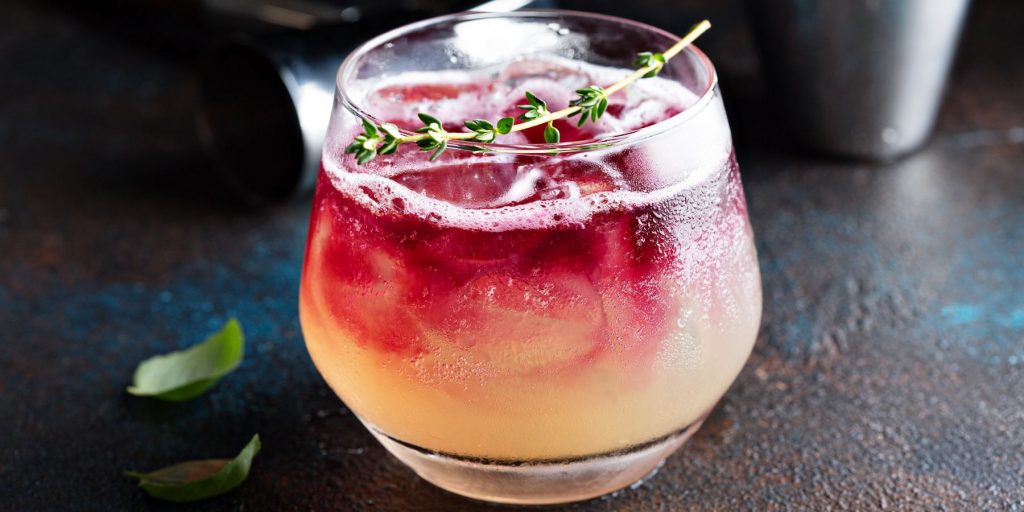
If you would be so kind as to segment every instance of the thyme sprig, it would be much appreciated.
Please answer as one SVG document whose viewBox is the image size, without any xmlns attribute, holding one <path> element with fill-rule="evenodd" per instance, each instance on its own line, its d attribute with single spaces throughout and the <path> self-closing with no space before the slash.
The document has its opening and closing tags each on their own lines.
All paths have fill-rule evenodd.
<svg viewBox="0 0 1024 512">
<path fill-rule="evenodd" d="M 608 104 L 607 94 L 603 87 L 592 85 L 575 91 L 580 96 L 570 102 L 570 106 L 579 107 L 579 110 L 569 115 L 569 117 L 580 115 L 577 126 L 581 128 L 588 118 L 595 123 L 606 111 Z"/>
<path fill-rule="evenodd" d="M 442 121 L 424 112 L 417 115 L 424 125 L 413 134 L 403 135 L 393 123 L 382 123 L 378 126 L 366 119 L 362 120 L 363 132 L 355 137 L 344 152 L 353 154 L 359 164 L 365 164 L 377 156 L 395 152 L 400 145 L 413 142 L 423 151 L 431 151 L 430 161 L 438 158 L 448 147 L 449 141 L 473 141 L 483 143 L 493 143 L 499 136 L 543 125 L 545 142 L 552 144 L 560 142 L 560 133 L 553 123 L 559 119 L 579 116 L 576 126 L 583 126 L 587 120 L 595 122 L 603 116 L 608 106 L 608 97 L 624 89 L 637 80 L 657 76 L 667 63 L 712 26 L 708 20 L 703 20 L 692 27 L 690 31 L 664 52 L 640 52 L 634 61 L 635 71 L 620 81 L 606 87 L 592 85 L 576 90 L 577 98 L 571 101 L 568 107 L 554 112 L 549 110 L 546 102 L 529 91 L 525 92 L 526 104 L 516 106 L 523 111 L 517 118 L 503 117 L 493 124 L 487 120 L 476 119 L 463 122 L 467 131 L 449 132 L 444 129 Z"/>
<path fill-rule="evenodd" d="M 425 126 L 416 130 L 417 133 L 424 134 L 426 137 L 415 142 L 424 151 L 434 151 L 429 159 L 432 161 L 439 157 L 445 150 L 448 144 L 449 134 L 443 127 L 441 121 L 430 115 L 425 113 L 419 113 L 418 116 Z"/>
<path fill-rule="evenodd" d="M 634 66 L 638 68 L 652 66 L 655 67 L 641 78 L 648 78 L 656 76 L 664 66 L 667 61 L 663 53 L 642 52 L 639 53 L 634 61 Z"/>
</svg>

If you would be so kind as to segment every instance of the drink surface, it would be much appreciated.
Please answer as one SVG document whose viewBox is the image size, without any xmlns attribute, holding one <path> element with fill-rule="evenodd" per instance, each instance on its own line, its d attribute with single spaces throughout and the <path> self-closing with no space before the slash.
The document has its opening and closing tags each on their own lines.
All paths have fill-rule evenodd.
<svg viewBox="0 0 1024 512">
<path fill-rule="evenodd" d="M 667 436 L 703 418 L 733 380 L 750 353 L 760 318 L 759 275 L 737 168 L 728 144 L 698 167 L 675 171 L 672 156 L 635 146 L 564 155 L 478 154 L 452 150 L 432 164 L 423 155 L 405 147 L 365 168 L 355 167 L 334 148 L 327 149 L 314 201 L 301 293 L 301 321 L 309 350 L 321 374 L 363 422 L 392 438 L 430 450 L 467 457 L 506 461 L 561 460 L 621 450 Z M 482 76 L 441 73 L 399 77 L 370 87 L 362 103 L 376 117 L 413 129 L 416 111 L 424 110 L 450 121 L 513 114 L 523 90 L 531 90 L 557 109 L 579 86 L 617 81 L 625 71 L 541 60 L 520 62 Z M 689 108 L 698 98 L 671 80 L 648 79 L 613 100 L 608 113 L 597 125 L 560 124 L 563 140 L 593 139 L 654 124 Z M 510 142 L 540 142 L 540 132 L 515 133 Z M 350 139 L 356 124 L 333 128 L 337 140 Z M 661 147 L 676 146 L 666 138 Z"/>
</svg>

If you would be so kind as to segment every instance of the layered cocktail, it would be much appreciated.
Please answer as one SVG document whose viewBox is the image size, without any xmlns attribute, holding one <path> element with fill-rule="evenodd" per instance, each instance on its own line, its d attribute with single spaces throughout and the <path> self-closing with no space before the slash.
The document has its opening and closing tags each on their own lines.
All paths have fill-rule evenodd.
<svg viewBox="0 0 1024 512">
<path fill-rule="evenodd" d="M 339 92 L 316 189 L 301 290 L 301 321 L 310 353 L 322 376 L 386 448 L 427 479 L 449 490 L 477 498 L 514 503 L 550 503 L 583 499 L 616 490 L 645 476 L 692 434 L 738 374 L 755 340 L 761 309 L 760 281 L 744 197 L 712 66 L 700 52 L 690 48 L 668 63 L 659 76 L 642 80 L 609 100 L 604 116 L 589 125 L 558 119 L 559 144 L 545 144 L 544 126 L 509 134 L 498 143 L 455 142 L 433 162 L 412 146 L 361 164 L 344 149 L 362 129 L 361 119 L 391 122 L 408 134 L 421 123 L 416 114 L 428 110 L 458 122 L 444 127 L 455 132 L 463 120 L 514 114 L 526 90 L 552 104 L 566 104 L 580 87 L 617 80 L 632 70 L 611 65 L 626 50 L 671 44 L 676 38 L 649 27 L 617 19 L 575 13 L 547 12 L 510 15 L 464 15 L 439 19 L 381 36 L 353 54 L 339 73 Z M 509 48 L 482 51 L 488 41 L 505 41 Z M 621 36 L 618 43 L 597 36 L 613 29 Z"/>
</svg>

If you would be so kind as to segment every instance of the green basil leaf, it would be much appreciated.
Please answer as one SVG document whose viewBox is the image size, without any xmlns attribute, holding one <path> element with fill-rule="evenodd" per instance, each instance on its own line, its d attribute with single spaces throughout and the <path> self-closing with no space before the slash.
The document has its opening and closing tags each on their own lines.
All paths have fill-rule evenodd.
<svg viewBox="0 0 1024 512">
<path fill-rule="evenodd" d="M 186 401 L 198 396 L 213 386 L 219 379 L 239 366 L 244 356 L 244 335 L 238 320 L 230 319 L 221 330 L 211 335 L 202 343 L 185 350 L 152 357 L 140 363 L 135 372 L 132 385 L 127 388 L 128 393 L 139 396 L 148 396 L 168 401 L 177 402 Z"/>
<path fill-rule="evenodd" d="M 234 459 L 214 459 L 190 461 L 177 464 L 148 473 L 126 472 L 127 476 L 137 478 L 142 489 L 155 498 L 173 502 L 182 503 L 198 501 L 225 493 L 239 486 L 248 476 L 252 461 L 262 447 L 257 433 Z"/>
</svg>

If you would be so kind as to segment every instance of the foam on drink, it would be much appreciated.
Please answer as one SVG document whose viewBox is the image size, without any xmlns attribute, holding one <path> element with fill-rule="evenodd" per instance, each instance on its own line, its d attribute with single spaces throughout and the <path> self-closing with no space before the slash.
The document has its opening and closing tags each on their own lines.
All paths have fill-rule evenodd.
<svg viewBox="0 0 1024 512">
<path fill-rule="evenodd" d="M 349 172 L 339 163 L 345 158 L 340 145 L 326 150 L 323 165 L 337 189 L 349 191 L 354 200 L 380 214 L 414 215 L 450 227 L 489 231 L 524 229 L 547 229 L 559 226 L 582 225 L 596 214 L 661 203 L 700 183 L 723 164 L 729 155 L 722 151 L 714 165 L 704 165 L 688 173 L 678 173 L 679 181 L 655 190 L 633 190 L 613 163 L 603 160 L 608 151 L 592 151 L 591 179 L 606 183 L 595 190 L 568 182 L 564 194 L 549 198 L 540 194 L 525 204 L 516 200 L 531 196 L 529 180 L 557 183 L 559 178 L 549 172 L 558 167 L 558 157 L 527 158 L 513 154 L 476 155 L 466 163 L 455 163 L 463 168 L 459 179 L 469 176 L 476 170 L 487 173 L 498 167 L 515 167 L 515 177 L 509 180 L 505 200 L 467 206 L 449 198 L 435 198 L 402 185 L 401 177 L 410 173 L 423 174 L 452 164 L 449 158 L 433 164 L 412 147 L 401 148 L 397 154 L 381 156 L 359 172 Z M 364 89 L 361 97 L 367 113 L 410 130 L 418 126 L 417 113 L 428 111 L 446 122 L 446 129 L 453 131 L 462 129 L 454 120 L 494 117 L 495 112 L 513 116 L 527 89 L 546 100 L 552 110 L 571 101 L 575 89 L 591 83 L 614 83 L 629 71 L 552 57 L 518 62 L 506 67 L 467 72 L 404 73 L 384 80 L 374 80 L 374 89 Z M 640 81 L 610 98 L 609 111 L 599 120 L 573 132 L 589 141 L 642 129 L 682 112 L 700 99 L 677 82 L 657 77 Z M 501 144 L 529 144 L 524 133 L 516 132 L 500 137 Z M 354 130 L 337 139 L 343 141 L 355 136 Z M 464 181 L 453 186 L 472 187 Z M 575 117 L 566 123 L 575 126 Z"/>
</svg>

